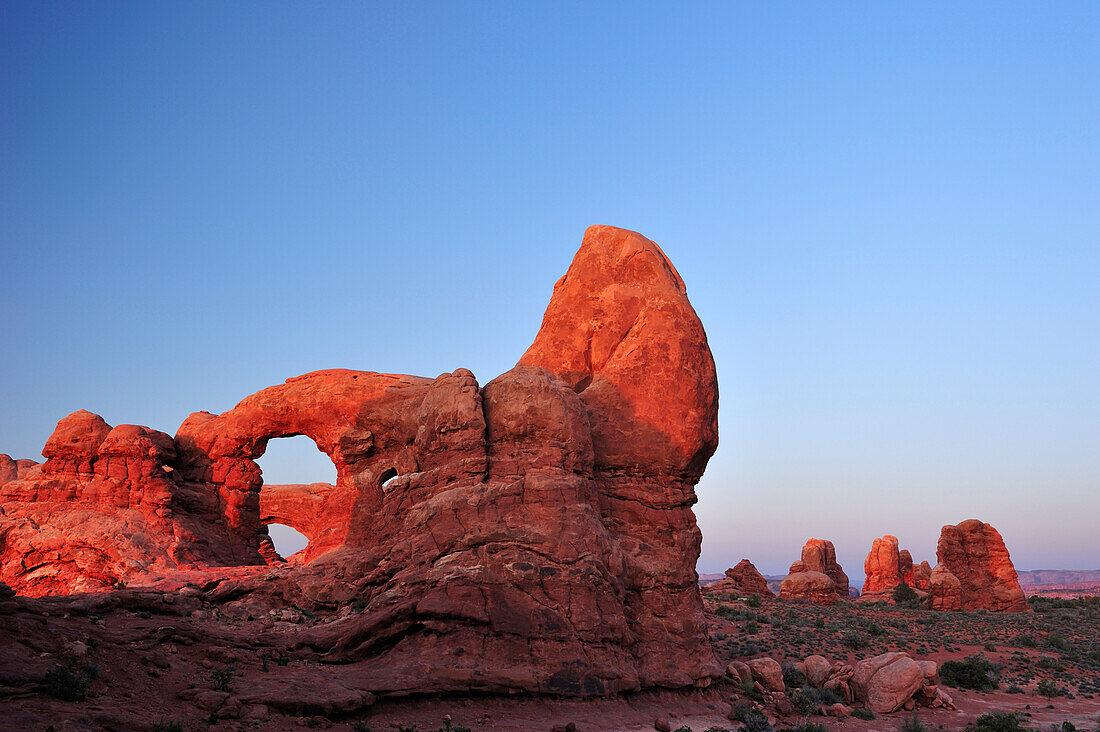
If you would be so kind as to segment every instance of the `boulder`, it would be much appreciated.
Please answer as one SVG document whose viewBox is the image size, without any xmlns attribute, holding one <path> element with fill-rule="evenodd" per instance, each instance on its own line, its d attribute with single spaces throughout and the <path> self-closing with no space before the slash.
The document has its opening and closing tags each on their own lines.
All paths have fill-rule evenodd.
<svg viewBox="0 0 1100 732">
<path fill-rule="evenodd" d="M 743 682 L 752 680 L 752 671 L 748 664 L 733 659 L 727 667 L 727 675 L 739 682 Z"/>
<path fill-rule="evenodd" d="M 778 662 L 771 658 L 765 657 L 751 660 L 747 662 L 753 677 L 764 689 L 774 692 L 781 692 L 785 690 L 782 668 Z"/>
<path fill-rule="evenodd" d="M 832 673 L 832 664 L 822 656 L 818 655 L 811 655 L 806 658 L 804 662 L 805 674 L 811 685 L 821 688 Z"/>
<path fill-rule="evenodd" d="M 853 692 L 856 698 L 864 702 L 868 708 L 877 713 L 889 713 L 903 707 L 923 685 L 925 678 L 920 666 L 905 653 L 887 653 L 857 662 L 852 682 Z"/>
<path fill-rule="evenodd" d="M 1030 612 L 1009 554 L 1001 536 L 993 526 L 972 518 L 955 526 L 943 526 L 937 548 L 938 567 L 932 573 L 930 580 L 933 609 L 952 609 L 956 603 L 963 610 L 985 609 L 991 612 Z M 955 585 L 944 577 L 943 572 L 951 573 L 958 582 L 958 600 L 955 599 Z M 938 584 L 935 572 L 942 567 Z"/>
</svg>

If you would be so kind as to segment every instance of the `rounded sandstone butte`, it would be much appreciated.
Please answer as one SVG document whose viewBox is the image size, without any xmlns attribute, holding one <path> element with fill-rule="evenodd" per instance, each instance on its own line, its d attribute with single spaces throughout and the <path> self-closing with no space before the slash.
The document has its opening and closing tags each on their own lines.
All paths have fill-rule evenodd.
<svg viewBox="0 0 1100 732">
<path fill-rule="evenodd" d="M 786 600 L 803 600 L 818 604 L 832 605 L 837 603 L 839 599 L 834 581 L 823 573 L 814 571 L 804 571 L 791 574 L 782 581 L 779 598 Z"/>
<path fill-rule="evenodd" d="M 849 599 L 849 579 L 841 566 L 836 560 L 835 547 L 831 541 L 812 538 L 807 541 L 802 550 L 801 561 L 806 571 L 817 572 L 824 574 L 832 580 L 837 596 L 843 599 Z"/>
<path fill-rule="evenodd" d="M 90 475 L 100 445 L 112 428 L 98 415 L 85 410 L 78 410 L 61 419 L 42 450 L 43 456 L 47 458 L 43 468 L 44 472 L 48 474 L 69 473 Z"/>
<path fill-rule="evenodd" d="M 557 375 L 580 394 L 587 407 L 592 429 L 597 469 L 659 471 L 697 481 L 718 443 L 718 389 L 714 363 L 701 322 L 689 302 L 682 279 L 659 246 L 638 233 L 609 226 L 589 226 L 566 275 L 557 282 L 537 336 L 520 361 L 520 365 L 541 367 Z"/>
<path fill-rule="evenodd" d="M 770 590 L 765 579 L 748 559 L 742 559 L 735 567 L 726 570 L 724 578 L 704 588 L 705 593 L 731 593 L 741 595 L 756 595 L 769 598 L 774 597 L 774 593 Z"/>
<path fill-rule="evenodd" d="M 955 526 L 947 525 L 942 528 L 937 550 L 938 563 L 959 581 L 961 609 L 966 610 L 984 609 L 993 612 L 1030 612 L 1007 549 L 999 532 L 993 526 L 971 518 Z M 936 587 L 933 583 L 933 604 L 936 604 Z M 932 570 L 932 580 L 936 578 L 936 570 Z M 946 597 L 939 604 L 948 601 Z"/>
</svg>

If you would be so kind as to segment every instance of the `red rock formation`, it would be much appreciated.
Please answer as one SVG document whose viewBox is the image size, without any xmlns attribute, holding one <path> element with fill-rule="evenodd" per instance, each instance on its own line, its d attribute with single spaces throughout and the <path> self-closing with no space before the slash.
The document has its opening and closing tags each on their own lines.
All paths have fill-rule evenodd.
<svg viewBox="0 0 1100 732">
<path fill-rule="evenodd" d="M 865 570 L 866 578 L 861 595 L 891 590 L 901 582 L 900 561 L 897 538 L 891 535 L 886 535 L 879 539 L 874 540 L 870 551 L 865 561 Z"/>
<path fill-rule="evenodd" d="M 930 585 L 931 609 L 943 611 L 955 611 L 963 609 L 961 585 L 960 580 L 942 564 L 937 564 L 930 574 Z"/>
<path fill-rule="evenodd" d="M 836 560 L 835 548 L 831 541 L 812 538 L 807 541 L 802 550 L 801 557 L 801 571 L 819 572 L 829 577 L 834 584 L 834 590 L 838 597 L 845 599 L 849 599 L 849 579 Z M 790 573 L 796 573 L 796 564 L 790 568 Z"/>
<path fill-rule="evenodd" d="M 769 588 L 765 579 L 748 559 L 742 559 L 734 568 L 726 569 L 725 578 L 705 587 L 703 591 L 707 593 L 730 593 L 740 595 L 756 595 L 770 598 L 776 596 Z"/>
<path fill-rule="evenodd" d="M 209 600 L 259 610 L 291 603 L 325 610 L 354 601 L 363 612 L 303 630 L 296 642 L 329 661 L 354 665 L 357 688 L 376 694 L 457 691 L 525 691 L 578 695 L 705 684 L 722 672 L 710 647 L 694 567 L 702 540 L 693 515 L 694 487 L 717 443 L 717 383 L 709 346 L 679 276 L 658 246 L 634 232 L 592 226 L 566 275 L 558 283 L 535 341 L 516 367 L 482 388 L 465 368 L 434 379 L 343 370 L 313 372 L 256 393 L 221 415 L 194 413 L 174 437 L 133 425 L 112 429 L 97 416 L 79 412 L 62 421 L 46 446 L 42 478 L 13 480 L 0 487 L 0 579 L 38 595 L 101 587 L 115 580 L 152 585 L 176 571 L 247 565 L 260 572 L 264 561 L 276 561 L 263 523 L 282 522 L 303 531 L 311 542 L 291 566 L 260 576 L 241 570 L 211 591 Z M 271 438 L 308 435 L 337 467 L 335 486 L 264 486 L 257 461 Z"/>
<path fill-rule="evenodd" d="M 836 591 L 836 586 L 832 579 L 820 572 L 806 570 L 792 573 L 781 582 L 780 598 L 786 600 L 803 600 L 819 604 L 832 605 L 838 601 L 839 597 Z"/>
<path fill-rule="evenodd" d="M 958 581 L 958 602 L 963 610 L 985 609 L 994 612 L 1026 612 L 1030 610 L 1027 604 L 1016 573 L 1002 538 L 995 528 L 976 519 L 971 519 L 954 526 L 943 526 L 937 548 L 938 565 L 931 575 L 931 591 L 934 609 L 950 609 L 955 603 L 955 585 L 943 574 L 948 573 Z"/>
<path fill-rule="evenodd" d="M 163 433 L 133 425 L 110 426 L 97 415 L 81 410 L 62 419 L 42 450 L 47 460 L 41 467 L 21 470 L 19 477 L 0 486 L 3 510 L 0 520 L 0 577 L 22 595 L 35 596 L 104 589 L 121 580 L 152 583 L 175 571 L 217 565 L 260 564 L 260 555 L 232 539 L 213 497 L 191 489 L 173 468 L 176 455 L 173 439 Z"/>
<path fill-rule="evenodd" d="M 36 461 L 24 459 L 16 460 L 6 454 L 0 453 L 0 487 L 12 481 L 29 477 L 39 465 Z"/>
<path fill-rule="evenodd" d="M 930 588 L 930 580 L 932 568 L 926 559 L 914 567 L 913 588 L 919 591 L 928 592 Z"/>
<path fill-rule="evenodd" d="M 886 535 L 879 539 L 875 539 L 865 562 L 865 570 L 866 578 L 861 595 L 863 600 L 893 602 L 892 592 L 894 588 L 904 582 L 914 589 L 923 592 L 928 592 L 931 569 L 926 561 L 915 567 L 910 551 L 905 549 L 899 550 L 897 537 Z"/>
</svg>

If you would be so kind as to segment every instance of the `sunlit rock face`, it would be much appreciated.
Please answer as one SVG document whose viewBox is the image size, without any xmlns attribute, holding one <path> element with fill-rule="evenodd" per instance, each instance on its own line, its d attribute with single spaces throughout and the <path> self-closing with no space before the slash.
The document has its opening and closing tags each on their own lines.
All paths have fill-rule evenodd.
<svg viewBox="0 0 1100 732">
<path fill-rule="evenodd" d="M 803 546 L 800 559 L 790 565 L 788 576 L 781 584 L 780 597 L 784 599 L 809 601 L 818 604 L 834 604 L 840 599 L 849 599 L 849 579 L 836 559 L 835 547 L 831 541 L 811 538 Z"/>
<path fill-rule="evenodd" d="M 993 612 L 1030 612 L 1010 557 L 1001 535 L 992 525 L 971 518 L 955 526 L 943 526 L 937 548 L 938 566 L 931 572 L 930 591 L 933 609 L 987 610 Z"/>
<path fill-rule="evenodd" d="M 482 387 L 465 368 L 431 378 L 345 370 L 316 371 L 258 392 L 223 414 L 194 413 L 172 437 L 138 426 L 111 427 L 89 412 L 64 419 L 44 451 L 48 463 L 0 486 L 0 579 L 28 595 L 104 589 L 119 582 L 160 586 L 228 575 L 224 567 L 239 567 L 210 594 L 210 599 L 239 606 L 336 608 L 353 603 L 360 612 L 304 630 L 298 642 L 323 661 L 356 665 L 357 678 L 374 693 L 518 690 L 573 695 L 597 695 L 643 688 L 704 685 L 721 672 L 708 640 L 695 570 L 701 538 L 692 509 L 695 485 L 717 445 L 717 380 L 706 336 L 678 273 L 656 244 L 633 232 L 602 226 L 590 228 L 566 275 L 557 283 L 537 338 L 515 367 Z M 257 462 L 270 439 L 306 434 L 333 460 L 338 477 L 333 485 L 265 486 Z M 307 536 L 310 544 L 288 564 L 273 551 L 264 523 L 287 523 Z"/>
</svg>

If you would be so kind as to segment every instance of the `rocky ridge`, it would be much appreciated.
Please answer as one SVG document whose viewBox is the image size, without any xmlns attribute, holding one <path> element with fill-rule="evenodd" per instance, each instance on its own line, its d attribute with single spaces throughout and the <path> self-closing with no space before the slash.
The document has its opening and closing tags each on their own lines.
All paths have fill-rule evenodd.
<svg viewBox="0 0 1100 732">
<path fill-rule="evenodd" d="M 717 444 L 717 381 L 707 339 L 675 269 L 657 245 L 632 231 L 591 226 L 566 275 L 556 284 L 539 333 L 516 367 L 483 386 L 465 368 L 430 378 L 347 370 L 316 371 L 258 392 L 223 414 L 193 413 L 172 436 L 136 424 L 112 427 L 94 414 L 79 411 L 62 420 L 44 449 L 46 464 L 22 467 L 0 460 L 0 578 L 26 596 L 106 591 L 123 586 L 196 591 L 228 616 L 254 617 L 288 605 L 328 612 L 354 606 L 360 610 L 298 632 L 293 645 L 307 657 L 354 671 L 358 705 L 380 695 L 458 691 L 523 691 L 585 696 L 659 687 L 705 686 L 721 672 L 709 643 L 694 568 L 702 540 L 692 512 L 695 486 Z M 265 486 L 257 461 L 271 439 L 306 434 L 332 459 L 338 473 L 335 485 Z M 273 550 L 264 523 L 278 520 L 306 534 L 310 545 L 289 564 Z"/>
</svg>

